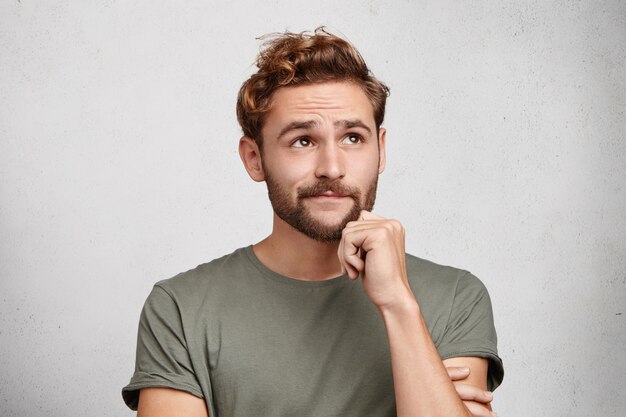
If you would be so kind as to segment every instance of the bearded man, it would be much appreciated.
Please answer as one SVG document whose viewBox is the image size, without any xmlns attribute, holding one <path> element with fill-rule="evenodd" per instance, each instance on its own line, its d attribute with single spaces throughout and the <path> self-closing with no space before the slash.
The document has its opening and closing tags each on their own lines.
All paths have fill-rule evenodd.
<svg viewBox="0 0 626 417">
<path fill-rule="evenodd" d="M 372 214 L 378 178 L 385 168 L 386 129 L 382 127 L 388 88 L 372 75 L 358 51 L 346 41 L 319 28 L 313 33 L 283 33 L 268 40 L 257 59 L 258 71 L 243 83 L 238 97 L 237 114 L 243 133 L 238 149 L 245 168 L 253 181 L 265 181 L 274 213 L 272 233 L 262 241 L 156 284 L 147 300 L 140 319 L 135 375 L 123 390 L 124 401 L 142 417 L 179 416 L 356 416 L 491 416 L 491 391 L 501 383 L 503 372 L 498 354 L 489 295 L 479 280 L 466 271 L 439 265 L 404 253 L 404 230 L 401 223 Z"/>
</svg>

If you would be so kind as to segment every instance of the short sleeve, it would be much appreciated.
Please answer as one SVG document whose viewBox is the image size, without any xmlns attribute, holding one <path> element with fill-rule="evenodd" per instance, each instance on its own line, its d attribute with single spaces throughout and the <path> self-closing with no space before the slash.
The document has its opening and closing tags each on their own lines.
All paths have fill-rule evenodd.
<svg viewBox="0 0 626 417">
<path fill-rule="evenodd" d="M 493 319 L 492 307 L 489 295 L 485 287 L 480 280 L 471 274 L 466 272 L 458 280 L 452 307 L 444 334 L 438 347 L 442 359 L 464 356 L 486 357 L 489 361 L 488 377 L 487 384 L 489 389 L 493 390 L 501 384 L 504 374 L 503 365 L 497 351 L 497 337 Z"/>
<path fill-rule="evenodd" d="M 126 404 L 133 410 L 137 409 L 140 389 L 151 387 L 162 387 L 182 390 L 201 398 L 203 395 L 192 366 L 184 333 L 179 309 L 172 297 L 161 287 L 157 283 L 148 297 L 144 305 L 140 318 L 138 333 L 135 370 L 129 384 L 122 389 L 122 395 Z"/>
</svg>

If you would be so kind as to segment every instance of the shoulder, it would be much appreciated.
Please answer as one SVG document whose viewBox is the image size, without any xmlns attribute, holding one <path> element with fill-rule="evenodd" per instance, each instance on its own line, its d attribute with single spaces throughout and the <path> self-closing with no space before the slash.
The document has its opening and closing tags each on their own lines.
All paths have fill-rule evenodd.
<svg viewBox="0 0 626 417">
<path fill-rule="evenodd" d="M 214 293 L 216 289 L 228 284 L 235 278 L 241 276 L 244 271 L 250 269 L 250 264 L 247 253 L 247 248 L 243 247 L 238 249 L 231 253 L 215 259 L 207 263 L 201 264 L 194 268 L 176 275 L 170 278 L 159 281 L 155 284 L 155 288 L 158 288 L 166 293 L 176 301 L 181 298 L 196 298 L 199 296 L 205 296 L 210 293 Z"/>
<path fill-rule="evenodd" d="M 409 255 L 407 255 L 407 269 L 411 287 L 417 299 L 434 341 L 442 357 L 465 356 L 497 357 L 496 336 L 490 297 L 483 283 L 475 276 L 466 270 L 449 266 L 441 265 Z"/>
<path fill-rule="evenodd" d="M 468 271 L 460 268 L 443 265 L 407 254 L 406 258 L 409 283 L 419 303 L 424 309 L 426 315 L 435 314 L 449 315 L 454 308 L 458 308 L 459 304 L 473 304 L 484 300 L 489 302 L 489 296 L 487 290 L 481 280 Z"/>
<path fill-rule="evenodd" d="M 467 270 L 451 266 L 443 265 L 408 254 L 406 256 L 407 272 L 411 285 L 415 285 L 419 287 L 427 287 L 431 289 L 456 290 L 460 287 L 485 288 L 481 281 Z"/>
</svg>

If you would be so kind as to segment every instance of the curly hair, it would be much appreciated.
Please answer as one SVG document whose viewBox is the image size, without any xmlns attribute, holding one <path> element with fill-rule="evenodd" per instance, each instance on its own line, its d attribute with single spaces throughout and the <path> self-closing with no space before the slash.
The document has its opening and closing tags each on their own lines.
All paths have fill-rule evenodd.
<svg viewBox="0 0 626 417">
<path fill-rule="evenodd" d="M 243 83 L 239 91 L 237 103 L 237 117 L 244 134 L 262 145 L 262 130 L 265 116 L 269 113 L 273 93 L 282 87 L 333 81 L 348 81 L 360 86 L 372 104 L 376 126 L 380 128 L 384 118 L 386 101 L 389 91 L 388 87 L 373 76 L 359 52 L 347 41 L 330 33 L 323 27 L 319 27 L 312 33 L 308 32 L 294 33 L 289 32 L 272 34 L 261 37 L 265 40 L 255 64 L 259 70 Z"/>
</svg>

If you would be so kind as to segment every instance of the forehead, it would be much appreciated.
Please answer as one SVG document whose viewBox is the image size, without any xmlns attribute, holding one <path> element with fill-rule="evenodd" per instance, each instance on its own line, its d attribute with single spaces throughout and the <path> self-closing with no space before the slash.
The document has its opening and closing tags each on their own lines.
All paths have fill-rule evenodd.
<svg viewBox="0 0 626 417">
<path fill-rule="evenodd" d="M 308 120 L 313 120 L 321 124 L 346 119 L 360 119 L 374 131 L 375 127 L 373 108 L 363 89 L 357 84 L 349 82 L 327 82 L 279 88 L 273 95 L 269 111 L 266 117 L 263 131 L 269 133 L 285 125 L 295 121 Z"/>
</svg>

